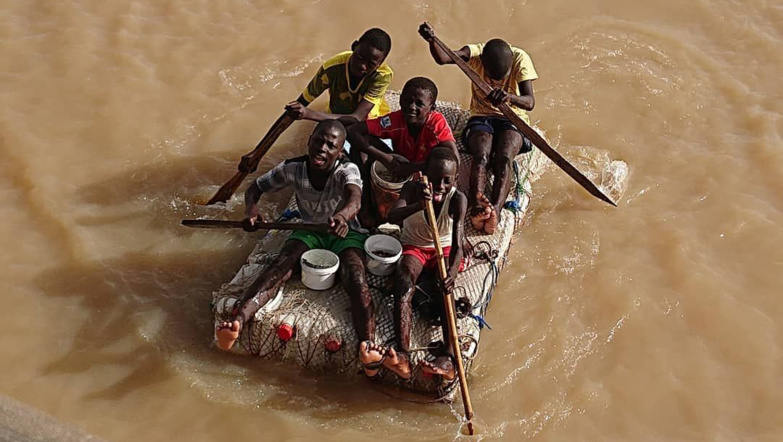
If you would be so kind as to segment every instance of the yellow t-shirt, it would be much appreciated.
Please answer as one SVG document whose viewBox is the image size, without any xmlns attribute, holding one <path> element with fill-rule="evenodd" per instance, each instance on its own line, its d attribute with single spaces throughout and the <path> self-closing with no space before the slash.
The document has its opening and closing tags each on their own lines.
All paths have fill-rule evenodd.
<svg viewBox="0 0 783 442">
<path fill-rule="evenodd" d="M 519 83 L 528 80 L 534 80 L 538 78 L 530 56 L 524 51 L 515 47 L 511 47 L 514 60 L 509 75 L 503 80 L 498 81 L 492 79 L 486 74 L 480 58 L 485 44 L 472 44 L 468 46 L 470 53 L 470 57 L 467 64 L 476 71 L 491 88 L 499 88 L 511 94 L 519 95 Z M 472 85 L 472 95 L 470 108 L 471 116 L 502 116 L 501 112 L 487 100 L 485 95 L 474 85 Z M 526 111 L 509 103 L 510 108 L 525 121 L 529 124 L 529 118 Z"/>
<path fill-rule="evenodd" d="M 354 112 L 359 103 L 363 99 L 375 104 L 367 119 L 377 118 L 390 112 L 389 106 L 385 100 L 384 96 L 392 80 L 393 72 L 389 66 L 384 63 L 376 70 L 363 78 L 355 89 L 350 89 L 348 62 L 353 52 L 347 51 L 338 54 L 324 62 L 301 95 L 309 102 L 312 102 L 325 91 L 329 90 L 329 101 L 328 112 L 336 114 L 349 114 Z"/>
</svg>

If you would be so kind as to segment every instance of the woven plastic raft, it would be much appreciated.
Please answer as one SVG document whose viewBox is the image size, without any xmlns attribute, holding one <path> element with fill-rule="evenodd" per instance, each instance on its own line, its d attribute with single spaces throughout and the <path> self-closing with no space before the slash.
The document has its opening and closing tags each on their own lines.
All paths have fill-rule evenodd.
<svg viewBox="0 0 783 442">
<path fill-rule="evenodd" d="M 323 291 L 310 290 L 302 284 L 299 275 L 295 274 L 277 293 L 275 297 L 245 325 L 231 352 L 284 361 L 312 369 L 348 376 L 363 376 L 357 355 L 359 343 L 353 324 L 349 299 L 338 280 L 333 288 Z M 493 235 L 481 235 L 473 228 L 469 220 L 465 219 L 465 234 L 474 252 L 467 269 L 459 274 L 455 282 L 455 299 L 464 307 L 457 321 L 463 359 L 468 372 L 477 353 L 486 312 L 501 269 L 504 265 L 513 234 L 523 219 L 531 197 L 532 183 L 543 168 L 543 157 L 535 147 L 530 153 L 518 155 L 515 159 L 512 190 L 497 229 Z M 430 349 L 443 340 L 442 329 L 438 323 L 419 314 L 414 302 L 414 315 L 411 334 L 411 350 L 412 378 L 404 381 L 391 372 L 381 368 L 378 382 L 397 386 L 435 399 L 452 400 L 457 382 L 446 383 L 437 376 L 425 376 L 419 367 L 419 361 L 435 359 Z M 232 280 L 213 293 L 212 308 L 215 324 L 229 319 L 238 298 L 264 268 L 272 262 L 288 237 L 290 232 L 274 231 L 260 240 L 248 259 Z M 393 316 L 392 276 L 380 277 L 368 273 L 367 277 L 375 307 L 376 321 L 375 342 L 390 345 L 395 342 Z M 471 160 L 459 138 L 468 118 L 468 112 L 455 103 L 438 101 L 437 109 L 445 116 L 455 135 L 461 155 L 458 188 L 467 192 Z M 285 341 L 278 336 L 278 328 L 283 322 L 294 328 L 293 337 Z M 392 110 L 399 109 L 399 93 L 386 95 Z M 288 209 L 296 210 L 293 197 Z"/>
</svg>

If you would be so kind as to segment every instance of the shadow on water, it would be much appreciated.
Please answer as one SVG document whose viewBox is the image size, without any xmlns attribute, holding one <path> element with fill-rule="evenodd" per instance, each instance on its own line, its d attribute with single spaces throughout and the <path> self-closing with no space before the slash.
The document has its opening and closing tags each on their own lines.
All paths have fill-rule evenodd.
<svg viewBox="0 0 783 442">
<path fill-rule="evenodd" d="M 208 347 L 211 334 L 210 310 L 211 288 L 219 288 L 220 281 L 230 278 L 233 269 L 241 265 L 244 253 L 240 250 L 228 250 L 217 252 L 201 252 L 161 255 L 130 253 L 109 261 L 69 264 L 48 272 L 40 278 L 40 288 L 49 296 L 81 297 L 81 307 L 89 313 L 89 318 L 76 333 L 71 351 L 47 367 L 46 374 L 87 372 L 97 366 L 121 366 L 119 373 L 129 372 L 112 385 L 89 394 L 88 398 L 119 398 L 138 389 L 165 381 L 174 374 L 166 368 L 166 360 L 171 353 L 191 350 L 195 347 Z M 163 323 L 150 326 L 143 315 L 162 311 Z M 147 328 L 159 329 L 148 333 Z"/>
<path fill-rule="evenodd" d="M 67 354 L 51 363 L 44 369 L 46 374 L 88 374 L 95 369 L 106 369 L 121 377 L 105 387 L 100 380 L 95 389 L 84 396 L 88 399 L 119 399 L 138 390 L 144 390 L 179 376 L 202 389 L 203 394 L 220 402 L 232 402 L 301 412 L 303 403 L 307 405 L 305 413 L 316 418 L 335 419 L 347 411 L 360 414 L 387 410 L 414 409 L 417 405 L 404 403 L 375 390 L 361 377 L 315 372 L 285 363 L 224 353 L 212 346 L 213 324 L 210 305 L 212 291 L 231 278 L 235 270 L 241 266 L 249 250 L 245 248 L 218 251 L 168 254 L 128 253 L 120 258 L 101 262 L 68 264 L 41 276 L 39 286 L 47 296 L 81 298 L 81 308 L 89 313 L 89 318 L 74 334 L 73 344 Z M 231 393 L 237 386 L 248 391 Z M 430 409 L 436 415 L 446 415 Z"/>
</svg>

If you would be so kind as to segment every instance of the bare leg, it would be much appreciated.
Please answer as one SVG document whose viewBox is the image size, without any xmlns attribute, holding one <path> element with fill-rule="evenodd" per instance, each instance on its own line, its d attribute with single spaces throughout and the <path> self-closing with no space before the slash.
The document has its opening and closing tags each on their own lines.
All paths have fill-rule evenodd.
<svg viewBox="0 0 783 442">
<path fill-rule="evenodd" d="M 513 130 L 505 130 L 496 135 L 494 160 L 492 165 L 493 169 L 494 179 L 492 193 L 490 201 L 499 217 L 500 211 L 507 198 L 512 182 L 511 175 L 513 158 L 522 145 L 523 139 L 521 134 Z"/>
<path fill-rule="evenodd" d="M 483 193 L 486 183 L 486 172 L 492 147 L 493 139 L 493 135 L 486 132 L 476 131 L 471 134 L 468 140 L 468 147 L 473 157 L 472 162 L 468 198 L 470 206 L 475 206 L 479 194 Z"/>
<path fill-rule="evenodd" d="M 350 300 L 354 326 L 360 341 L 373 340 L 375 333 L 375 325 L 374 308 L 371 297 L 365 274 L 365 261 L 364 252 L 359 249 L 353 248 L 349 248 L 341 252 L 339 256 L 341 264 L 339 269 L 342 283 Z"/>
<path fill-rule="evenodd" d="M 396 269 L 393 293 L 395 302 L 394 311 L 395 329 L 397 348 L 406 352 L 410 350 L 410 332 L 412 316 L 412 308 L 411 303 L 415 288 L 415 283 L 422 271 L 424 265 L 416 258 L 409 255 L 403 255 Z"/>
<path fill-rule="evenodd" d="M 491 206 L 488 199 L 483 194 L 486 184 L 486 173 L 490 155 L 492 149 L 493 135 L 486 132 L 479 131 L 471 134 L 468 140 L 469 149 L 473 157 L 469 184 L 468 201 L 468 211 L 472 224 L 476 230 L 480 231 L 484 230 L 485 223 L 491 216 Z"/>
<path fill-rule="evenodd" d="M 230 321 L 224 321 L 219 324 L 216 330 L 216 334 L 219 348 L 229 351 L 238 338 L 241 331 L 247 321 L 261 308 L 269 301 L 277 288 L 289 279 L 302 254 L 310 248 L 299 240 L 287 241 L 277 258 L 261 273 L 241 297 L 236 316 Z"/>
<path fill-rule="evenodd" d="M 410 336 L 412 316 L 412 308 L 411 304 L 416 282 L 423 268 L 423 264 L 416 258 L 409 255 L 403 255 L 396 269 L 393 292 L 395 301 L 394 310 L 395 329 L 397 349 L 403 352 L 398 354 L 394 348 L 389 349 L 384 365 L 404 379 L 410 378 L 411 366 L 406 354 L 410 349 Z"/>
<path fill-rule="evenodd" d="M 440 314 L 443 319 L 441 324 L 444 341 L 444 349 L 446 354 L 437 357 L 433 362 L 421 361 L 422 371 L 426 373 L 443 376 L 446 379 L 451 380 L 455 378 L 456 374 L 454 362 L 454 356 L 451 339 L 451 334 L 449 333 L 447 315 L 444 306 L 444 296 L 439 296 L 437 304 L 440 309 Z"/>
</svg>

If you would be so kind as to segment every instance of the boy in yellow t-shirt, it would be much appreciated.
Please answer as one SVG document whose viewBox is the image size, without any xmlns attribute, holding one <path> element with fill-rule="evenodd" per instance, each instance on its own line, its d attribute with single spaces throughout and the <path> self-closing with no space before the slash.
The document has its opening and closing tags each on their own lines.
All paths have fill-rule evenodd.
<svg viewBox="0 0 783 442">
<path fill-rule="evenodd" d="M 391 49 L 391 38 L 384 30 L 373 28 L 365 32 L 351 47 L 351 51 L 342 52 L 325 61 L 297 100 L 287 104 L 286 109 L 290 116 L 296 119 L 306 119 L 316 121 L 346 117 L 350 117 L 359 122 L 372 118 L 376 118 L 389 112 L 389 108 L 384 97 L 393 76 L 393 71 L 384 62 Z M 329 105 L 326 112 L 315 111 L 307 106 L 326 90 L 329 90 Z M 351 124 L 350 119 L 341 118 L 343 124 Z"/>
<path fill-rule="evenodd" d="M 472 223 L 477 230 L 492 234 L 497 226 L 499 215 L 510 189 L 513 157 L 518 153 L 531 151 L 531 143 L 496 107 L 501 103 L 505 103 L 525 121 L 530 122 L 526 112 L 532 110 L 535 104 L 532 82 L 538 77 L 531 59 L 525 51 L 512 46 L 500 39 L 493 39 L 484 44 L 467 45 L 455 52 L 474 69 L 493 90 L 489 95 L 484 95 L 476 86 L 472 85 L 471 116 L 462 135 L 463 142 L 473 156 L 468 198 Z M 451 59 L 432 39 L 436 34 L 427 22 L 419 27 L 419 34 L 429 43 L 431 55 L 439 65 L 454 63 Z M 491 157 L 491 168 L 495 178 L 489 199 L 483 193 L 486 183 L 486 172 Z"/>
</svg>

